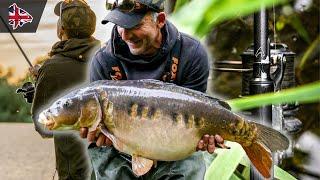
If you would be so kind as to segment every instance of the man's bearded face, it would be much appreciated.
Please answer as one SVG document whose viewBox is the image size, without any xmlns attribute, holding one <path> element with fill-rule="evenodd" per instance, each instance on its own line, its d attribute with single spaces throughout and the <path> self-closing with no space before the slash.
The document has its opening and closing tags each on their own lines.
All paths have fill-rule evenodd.
<svg viewBox="0 0 320 180">
<path fill-rule="evenodd" d="M 117 28 L 118 32 L 122 39 L 128 46 L 132 55 L 154 55 L 157 51 L 158 47 L 154 44 L 156 44 L 157 37 L 159 37 L 159 33 L 161 33 L 159 26 L 157 26 L 157 22 L 155 22 L 152 18 L 151 14 L 148 13 L 141 21 L 139 24 L 134 27 L 130 29 L 126 29 L 118 26 Z"/>
</svg>

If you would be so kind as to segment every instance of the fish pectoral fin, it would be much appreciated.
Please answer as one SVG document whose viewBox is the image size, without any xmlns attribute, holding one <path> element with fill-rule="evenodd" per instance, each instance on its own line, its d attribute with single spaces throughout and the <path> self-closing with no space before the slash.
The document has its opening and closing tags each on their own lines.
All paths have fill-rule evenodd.
<svg viewBox="0 0 320 180">
<path fill-rule="evenodd" d="M 99 127 L 101 133 L 102 133 L 114 143 L 116 142 L 116 141 L 115 137 L 111 134 L 103 124 L 102 123 Z"/>
<path fill-rule="evenodd" d="M 142 157 L 136 155 L 132 155 L 132 169 L 135 174 L 135 175 L 140 176 L 141 176 L 147 173 L 152 168 L 153 164 L 153 160 L 152 160 Z"/>
</svg>

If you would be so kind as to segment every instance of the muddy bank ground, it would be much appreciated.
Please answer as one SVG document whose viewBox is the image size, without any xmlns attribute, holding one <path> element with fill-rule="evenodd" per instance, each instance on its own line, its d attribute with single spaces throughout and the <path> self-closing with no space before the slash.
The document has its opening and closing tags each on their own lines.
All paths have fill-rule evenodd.
<svg viewBox="0 0 320 180">
<path fill-rule="evenodd" d="M 42 139 L 34 129 L 33 124 L 29 123 L 0 123 L 0 179 L 7 180 L 19 180 L 23 179 L 42 180 L 52 180 L 55 170 L 55 165 L 54 152 L 53 139 Z"/>
</svg>

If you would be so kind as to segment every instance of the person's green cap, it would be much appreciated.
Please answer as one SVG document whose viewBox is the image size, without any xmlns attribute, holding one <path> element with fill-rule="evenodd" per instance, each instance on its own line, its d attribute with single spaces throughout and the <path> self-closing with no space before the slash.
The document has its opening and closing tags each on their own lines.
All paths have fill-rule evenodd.
<svg viewBox="0 0 320 180">
<path fill-rule="evenodd" d="M 81 38 L 82 37 L 88 37 L 92 35 L 94 33 L 96 24 L 96 18 L 95 14 L 91 9 L 89 5 L 83 0 L 65 0 L 57 3 L 54 9 L 54 13 L 58 16 L 61 16 L 60 19 L 61 26 L 69 32 L 69 35 Z"/>
</svg>

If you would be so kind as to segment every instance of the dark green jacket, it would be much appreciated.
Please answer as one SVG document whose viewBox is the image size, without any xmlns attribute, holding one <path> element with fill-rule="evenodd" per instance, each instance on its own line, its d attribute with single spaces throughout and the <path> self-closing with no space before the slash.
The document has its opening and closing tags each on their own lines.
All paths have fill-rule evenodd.
<svg viewBox="0 0 320 180">
<path fill-rule="evenodd" d="M 71 39 L 64 41 L 60 41 L 54 44 L 50 53 L 51 58 L 45 61 L 45 62 L 39 70 L 39 74 L 36 80 L 35 87 L 36 88 L 31 112 L 34 120 L 36 130 L 43 136 L 50 136 L 50 134 L 43 131 L 36 120 L 38 115 L 42 109 L 49 105 L 58 97 L 63 95 L 66 90 L 73 88 L 88 81 L 87 68 L 92 55 L 100 48 L 100 42 L 92 37 L 88 39 Z"/>
<path fill-rule="evenodd" d="M 44 130 L 37 121 L 38 114 L 45 108 L 48 106 L 57 98 L 64 95 L 68 91 L 81 85 L 88 82 L 87 68 L 92 55 L 94 54 L 96 50 L 100 48 L 100 42 L 92 37 L 88 39 L 71 39 L 64 41 L 57 42 L 52 48 L 50 55 L 51 56 L 42 66 L 39 71 L 35 86 L 35 93 L 32 108 L 32 114 L 35 127 L 41 136 L 46 137 L 50 137 L 54 136 L 54 140 L 56 161 L 56 169 L 60 180 L 85 180 L 90 178 L 92 170 L 85 143 L 80 138 L 78 134 L 70 132 L 64 133 L 52 133 Z"/>
</svg>

